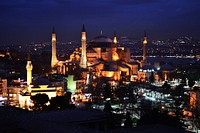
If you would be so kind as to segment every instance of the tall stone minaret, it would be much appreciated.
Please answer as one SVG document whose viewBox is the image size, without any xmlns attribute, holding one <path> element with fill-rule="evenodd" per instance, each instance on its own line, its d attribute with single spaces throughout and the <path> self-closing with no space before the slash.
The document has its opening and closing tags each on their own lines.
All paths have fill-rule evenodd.
<svg viewBox="0 0 200 133">
<path fill-rule="evenodd" d="M 55 29 L 53 26 L 52 37 L 52 52 L 51 65 L 52 68 L 55 67 L 55 66 L 57 63 L 58 62 L 56 54 L 56 36 Z"/>
<path fill-rule="evenodd" d="M 82 36 L 81 40 L 82 46 L 82 53 L 80 61 L 80 67 L 85 68 L 87 68 L 87 63 L 86 50 L 86 34 L 85 27 L 83 24 L 82 31 Z"/>
<path fill-rule="evenodd" d="M 116 47 L 117 43 L 116 31 L 114 31 L 114 35 L 113 42 L 115 45 Z"/>
<path fill-rule="evenodd" d="M 27 76 L 27 84 L 28 88 L 29 88 L 32 82 L 32 72 L 33 66 L 30 59 L 30 53 L 28 53 L 27 66 L 26 64 Z"/>
<path fill-rule="evenodd" d="M 146 59 L 147 51 L 147 43 L 146 30 L 144 33 L 143 47 L 143 62 L 146 63 Z"/>
</svg>

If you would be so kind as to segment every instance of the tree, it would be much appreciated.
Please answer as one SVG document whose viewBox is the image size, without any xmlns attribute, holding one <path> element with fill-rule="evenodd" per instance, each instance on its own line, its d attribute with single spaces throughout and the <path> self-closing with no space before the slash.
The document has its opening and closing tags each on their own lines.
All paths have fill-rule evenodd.
<svg viewBox="0 0 200 133">
<path fill-rule="evenodd" d="M 172 94 L 175 96 L 184 96 L 184 88 L 183 84 L 179 84 L 181 85 L 178 85 L 175 89 Z"/>
<path fill-rule="evenodd" d="M 49 98 L 47 94 L 37 94 L 33 96 L 31 96 L 31 99 L 33 102 L 34 103 L 33 110 L 37 110 L 40 111 L 44 110 L 44 109 L 46 106 L 46 104 L 49 100 Z"/>
<path fill-rule="evenodd" d="M 191 89 L 194 85 L 195 83 L 193 80 L 189 79 L 188 81 L 188 85 Z"/>
<path fill-rule="evenodd" d="M 109 101 L 107 101 L 105 105 L 103 111 L 105 112 L 109 112 L 110 114 L 112 110 L 113 110 Z"/>
<path fill-rule="evenodd" d="M 133 94 L 133 88 L 130 83 L 128 86 L 128 91 L 129 103 L 135 104 L 136 102 L 137 104 L 137 99 L 135 94 Z"/>
<path fill-rule="evenodd" d="M 50 103 L 50 108 L 54 110 L 58 110 L 67 109 L 65 108 L 69 107 L 69 101 L 67 97 L 63 96 L 57 96 L 53 98 L 51 98 Z"/>
<path fill-rule="evenodd" d="M 132 127 L 132 123 L 133 123 L 132 119 L 130 115 L 130 112 L 127 112 L 126 115 L 126 119 L 124 123 L 125 127 Z"/>
<path fill-rule="evenodd" d="M 124 97 L 126 97 L 126 95 L 127 91 L 126 93 L 127 89 L 124 85 L 120 85 L 115 91 L 115 95 L 119 98 L 120 102 L 124 101 Z"/>
<path fill-rule="evenodd" d="M 144 115 L 142 115 L 138 122 L 138 126 L 141 126 L 151 124 L 149 125 L 155 124 L 159 124 L 157 123 L 167 125 L 179 128 L 182 128 L 182 124 L 180 122 L 179 117 L 169 116 L 167 113 L 169 112 L 160 112 L 159 109 L 155 109 L 155 108 L 151 111 L 146 112 Z"/>
<path fill-rule="evenodd" d="M 162 87 L 163 88 L 167 90 L 170 90 L 171 88 L 171 87 L 167 82 L 166 80 Z"/>
<path fill-rule="evenodd" d="M 108 82 L 104 88 L 103 87 L 104 91 L 104 99 L 108 98 L 112 98 L 112 95 L 110 83 L 109 85 Z"/>
<path fill-rule="evenodd" d="M 149 78 L 149 81 L 150 83 L 154 83 L 155 81 L 154 73 L 152 71 L 151 74 Z"/>
</svg>

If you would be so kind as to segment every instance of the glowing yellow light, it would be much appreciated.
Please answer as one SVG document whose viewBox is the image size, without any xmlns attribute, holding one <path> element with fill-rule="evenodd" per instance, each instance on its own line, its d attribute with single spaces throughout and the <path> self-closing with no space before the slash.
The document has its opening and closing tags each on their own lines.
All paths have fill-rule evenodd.
<svg viewBox="0 0 200 133">
<path fill-rule="evenodd" d="M 102 76 L 107 77 L 113 77 L 114 73 L 113 71 L 102 71 Z"/>
<path fill-rule="evenodd" d="M 115 36 L 113 41 L 116 45 L 117 41 L 117 38 Z"/>
<path fill-rule="evenodd" d="M 119 59 L 119 57 L 115 55 L 114 57 L 113 55 L 113 60 L 115 61 Z"/>
<path fill-rule="evenodd" d="M 146 44 L 147 44 L 147 40 L 144 40 L 143 43 Z"/>
<path fill-rule="evenodd" d="M 164 79 L 167 80 L 167 73 L 164 73 Z"/>
<path fill-rule="evenodd" d="M 56 34 L 52 34 L 52 41 L 56 41 Z"/>
<path fill-rule="evenodd" d="M 117 61 L 119 58 L 118 54 L 115 52 L 114 51 L 112 58 L 113 61 Z"/>
<path fill-rule="evenodd" d="M 115 74 L 114 79 L 115 80 L 117 80 L 117 76 Z"/>
<path fill-rule="evenodd" d="M 82 32 L 82 39 L 85 40 L 86 40 L 86 32 Z"/>
</svg>

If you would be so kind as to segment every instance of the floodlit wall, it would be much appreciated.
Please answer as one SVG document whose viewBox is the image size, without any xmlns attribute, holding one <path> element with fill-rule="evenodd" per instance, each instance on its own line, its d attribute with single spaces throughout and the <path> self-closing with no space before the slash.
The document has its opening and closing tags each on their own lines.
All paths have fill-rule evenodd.
<svg viewBox="0 0 200 133">
<path fill-rule="evenodd" d="M 67 88 L 69 92 L 74 93 L 76 90 L 76 81 L 74 81 L 74 75 L 68 75 L 67 80 Z"/>
</svg>

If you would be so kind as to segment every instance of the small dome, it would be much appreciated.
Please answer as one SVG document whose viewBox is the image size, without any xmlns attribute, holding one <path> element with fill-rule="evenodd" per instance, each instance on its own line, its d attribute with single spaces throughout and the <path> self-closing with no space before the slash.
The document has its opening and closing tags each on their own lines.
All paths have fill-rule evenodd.
<svg viewBox="0 0 200 133">
<path fill-rule="evenodd" d="M 113 42 L 112 39 L 111 39 L 108 37 L 101 35 L 96 37 L 90 42 L 99 43 L 112 43 Z"/>
</svg>

